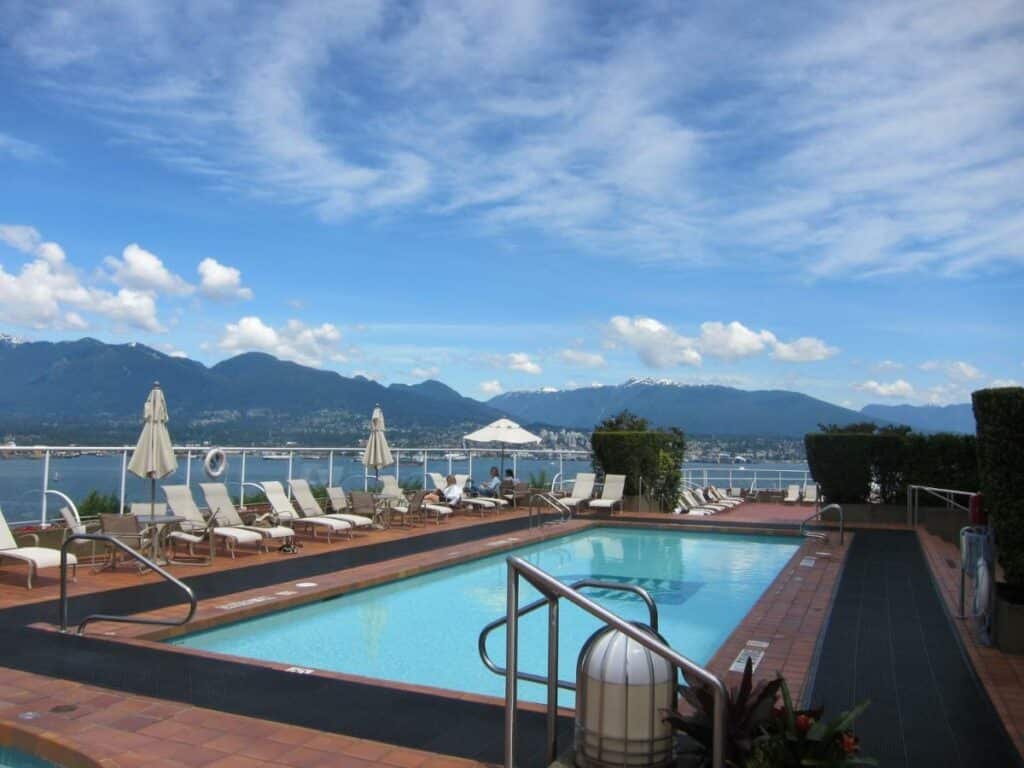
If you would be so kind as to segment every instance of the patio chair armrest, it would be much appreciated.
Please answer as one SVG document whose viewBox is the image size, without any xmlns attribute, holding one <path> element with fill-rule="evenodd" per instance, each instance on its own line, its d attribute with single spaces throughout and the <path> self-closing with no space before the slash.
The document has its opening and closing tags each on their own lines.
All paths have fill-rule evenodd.
<svg viewBox="0 0 1024 768">
<path fill-rule="evenodd" d="M 15 533 L 14 535 L 16 542 L 18 538 L 26 538 L 31 540 L 31 546 L 39 546 L 39 542 L 40 540 L 38 534 L 29 532 L 25 532 L 23 533 Z"/>
</svg>

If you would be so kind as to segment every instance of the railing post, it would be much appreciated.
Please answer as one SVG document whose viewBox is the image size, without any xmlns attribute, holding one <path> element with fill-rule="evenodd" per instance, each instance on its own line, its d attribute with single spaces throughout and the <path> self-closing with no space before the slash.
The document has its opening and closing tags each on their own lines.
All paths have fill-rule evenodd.
<svg viewBox="0 0 1024 768">
<path fill-rule="evenodd" d="M 45 527 L 48 516 L 48 491 L 50 459 L 51 455 L 49 447 L 44 454 L 44 474 L 42 486 L 43 492 L 43 496 L 41 504 L 41 526 Z"/>
<path fill-rule="evenodd" d="M 120 513 L 125 515 L 126 501 L 126 481 L 128 457 L 128 450 L 123 448 L 122 455 L 121 480 L 120 483 Z"/>
<path fill-rule="evenodd" d="M 244 496 L 245 492 L 246 476 L 246 460 L 247 454 L 245 450 L 243 450 L 241 456 L 240 478 L 239 485 L 239 505 L 241 509 L 245 510 L 245 500 Z"/>
<path fill-rule="evenodd" d="M 334 452 L 332 449 L 329 453 L 328 478 L 328 486 L 333 488 L 334 458 Z"/>
<path fill-rule="evenodd" d="M 293 467 L 294 451 L 290 450 L 288 457 L 288 498 L 291 499 L 291 483 L 293 475 Z"/>
<path fill-rule="evenodd" d="M 425 490 L 427 488 L 428 466 L 428 454 L 425 448 L 422 452 L 423 460 L 423 469 L 422 486 Z"/>
<path fill-rule="evenodd" d="M 517 691 L 518 675 L 518 610 L 519 594 L 518 573 L 510 561 L 507 565 L 507 604 L 506 627 L 506 667 L 504 739 L 504 768 L 515 768 Z"/>
<path fill-rule="evenodd" d="M 400 479 L 400 466 L 401 462 L 400 453 L 399 449 L 394 450 L 395 470 L 395 476 L 396 484 L 400 485 L 399 481 Z"/>
<path fill-rule="evenodd" d="M 564 453 L 559 452 L 558 456 L 559 466 L 560 481 L 559 486 L 559 490 L 564 492 L 564 484 L 565 480 L 564 469 Z"/>
<path fill-rule="evenodd" d="M 557 597 L 550 597 L 548 603 L 548 656 L 547 689 L 547 764 L 553 764 L 558 757 L 557 734 L 558 682 L 559 606 Z"/>
<path fill-rule="evenodd" d="M 468 461 L 468 469 L 470 481 L 472 484 L 473 480 L 473 454 L 472 449 L 467 449 Z"/>
<path fill-rule="evenodd" d="M 192 451 L 188 450 L 186 456 L 186 470 L 185 485 L 190 488 L 191 482 L 191 471 Z"/>
</svg>

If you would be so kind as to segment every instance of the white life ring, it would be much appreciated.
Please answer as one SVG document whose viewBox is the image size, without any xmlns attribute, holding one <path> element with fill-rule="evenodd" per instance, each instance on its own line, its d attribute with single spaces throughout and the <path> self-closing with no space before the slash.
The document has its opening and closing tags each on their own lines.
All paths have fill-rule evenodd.
<svg viewBox="0 0 1024 768">
<path fill-rule="evenodd" d="M 983 558 L 979 558 L 976 570 L 976 579 L 974 601 L 974 612 L 975 616 L 986 615 L 989 609 L 990 601 L 991 579 L 988 566 L 986 562 Z"/>
<path fill-rule="evenodd" d="M 207 476 L 212 479 L 216 479 L 222 476 L 225 472 L 227 468 L 227 456 L 223 450 L 219 448 L 209 450 L 204 459 L 204 469 Z"/>
</svg>

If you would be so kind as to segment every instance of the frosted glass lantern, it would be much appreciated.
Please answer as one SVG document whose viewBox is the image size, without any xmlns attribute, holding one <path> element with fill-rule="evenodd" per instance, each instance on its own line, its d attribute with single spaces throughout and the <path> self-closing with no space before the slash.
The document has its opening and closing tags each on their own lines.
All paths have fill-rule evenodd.
<svg viewBox="0 0 1024 768">
<path fill-rule="evenodd" d="M 607 627 L 595 633 L 582 647 L 577 669 L 575 759 L 577 768 L 606 768 L 632 766 L 666 766 L 674 760 L 674 737 L 671 727 L 663 722 L 662 709 L 674 709 L 676 704 L 676 670 L 671 664 L 612 627 Z M 663 642 L 662 638 L 647 627 L 638 627 Z"/>
</svg>

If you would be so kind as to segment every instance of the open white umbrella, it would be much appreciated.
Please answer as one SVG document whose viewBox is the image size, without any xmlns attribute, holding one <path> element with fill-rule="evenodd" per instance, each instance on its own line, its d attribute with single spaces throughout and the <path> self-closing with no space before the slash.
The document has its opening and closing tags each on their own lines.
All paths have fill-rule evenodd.
<svg viewBox="0 0 1024 768">
<path fill-rule="evenodd" d="M 372 413 L 369 436 L 363 458 L 363 464 L 367 469 L 372 467 L 377 475 L 380 468 L 392 464 L 394 460 L 386 440 L 384 418 L 380 407 L 376 406 Z"/>
<path fill-rule="evenodd" d="M 145 403 L 143 428 L 136 447 L 127 468 L 131 472 L 141 478 L 149 478 L 151 482 L 151 518 L 155 511 L 156 480 L 168 476 L 177 470 L 177 462 L 173 452 L 171 440 L 167 427 L 168 415 L 166 400 L 158 382 L 155 383 Z"/>
<path fill-rule="evenodd" d="M 523 445 L 541 443 L 541 438 L 535 435 L 509 419 L 502 418 L 463 437 L 464 441 L 479 443 L 498 443 L 501 447 L 501 468 L 503 472 L 504 451 L 506 445 Z"/>
</svg>

